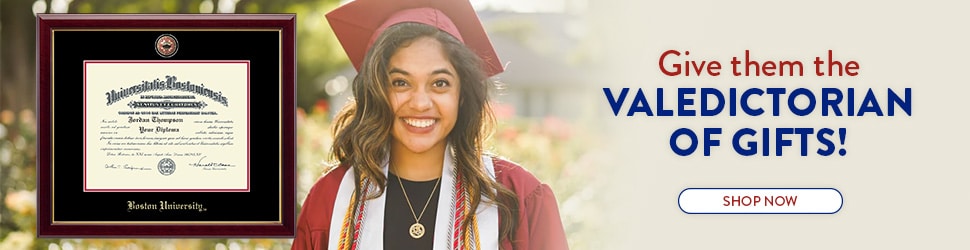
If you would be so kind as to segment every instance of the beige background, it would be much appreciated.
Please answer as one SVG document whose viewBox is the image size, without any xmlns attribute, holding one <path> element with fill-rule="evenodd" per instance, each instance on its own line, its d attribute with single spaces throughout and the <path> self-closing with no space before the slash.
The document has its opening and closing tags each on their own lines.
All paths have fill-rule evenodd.
<svg viewBox="0 0 970 250">
<path fill-rule="evenodd" d="M 614 161 L 600 167 L 614 180 L 602 194 L 609 209 L 600 213 L 610 229 L 602 231 L 606 249 L 966 249 L 970 181 L 970 170 L 964 160 L 967 140 L 965 110 L 968 90 L 966 74 L 970 49 L 968 4 L 957 1 L 859 2 L 835 1 L 598 1 L 590 3 L 591 33 L 600 45 L 604 68 L 587 90 L 595 99 L 607 143 L 613 146 Z M 813 88 L 830 87 L 882 90 L 913 88 L 913 116 L 879 117 L 823 117 L 817 112 L 810 116 L 754 117 L 614 117 L 602 92 L 603 87 L 659 88 L 694 87 L 742 88 L 759 87 Z M 687 215 L 677 207 L 677 193 L 688 187 L 828 187 L 839 189 L 844 196 L 844 208 L 834 215 Z M 659 55 L 667 49 L 690 50 L 693 60 L 716 59 L 726 65 L 731 56 L 742 56 L 746 48 L 758 59 L 809 61 L 832 48 L 839 59 L 859 61 L 861 68 L 858 77 L 816 77 L 812 75 L 801 77 L 666 77 L 656 68 Z M 847 156 L 817 156 L 799 156 L 795 147 L 787 148 L 783 157 L 739 156 L 730 147 L 730 135 L 740 127 L 845 127 Z M 667 144 L 671 132 L 679 128 L 723 127 L 722 144 L 708 158 L 699 153 L 688 157 L 675 156 Z"/>
<path fill-rule="evenodd" d="M 247 98 L 248 65 L 244 60 L 228 63 L 89 63 L 86 70 L 87 84 L 86 98 L 87 110 L 87 156 L 87 187 L 91 189 L 227 189 L 248 190 L 248 158 L 238 156 L 247 154 Z M 212 145 L 190 146 L 141 146 L 143 153 L 180 153 L 186 156 L 143 157 L 108 156 L 99 150 L 106 142 L 98 139 L 102 119 L 117 119 L 120 125 L 128 125 L 132 129 L 118 130 L 119 136 L 194 137 L 197 131 L 213 131 L 207 126 L 224 124 L 195 124 L 199 120 L 233 120 L 232 130 L 218 130 L 234 132 L 232 145 L 220 146 Z M 184 118 L 182 123 L 128 123 L 128 115 L 118 115 L 118 111 L 165 111 L 158 108 L 131 109 L 127 105 L 130 101 L 139 100 L 140 95 L 194 95 L 196 99 L 186 101 L 203 101 L 208 105 L 203 109 L 171 109 L 167 111 L 215 111 L 219 115 L 130 115 L 150 120 L 154 116 L 165 119 Z M 143 92 L 126 98 L 106 107 L 106 92 L 156 79 L 164 81 L 167 74 L 177 76 L 177 81 L 188 82 L 221 92 L 228 100 L 228 107 L 210 98 L 189 92 L 172 90 Z M 165 176 L 158 172 L 157 165 L 162 158 L 170 158 L 177 164 L 173 175 Z M 188 164 L 197 163 L 201 160 L 202 164 L 214 162 L 236 165 L 225 170 L 206 170 Z M 139 133 L 138 126 L 153 128 L 158 126 L 178 128 L 179 133 Z M 116 164 L 129 163 L 136 166 L 150 167 L 150 171 L 134 171 L 122 169 L 106 169 L 104 164 Z M 210 135 L 218 138 L 224 135 Z M 226 142 L 221 140 L 208 142 Z"/>
</svg>

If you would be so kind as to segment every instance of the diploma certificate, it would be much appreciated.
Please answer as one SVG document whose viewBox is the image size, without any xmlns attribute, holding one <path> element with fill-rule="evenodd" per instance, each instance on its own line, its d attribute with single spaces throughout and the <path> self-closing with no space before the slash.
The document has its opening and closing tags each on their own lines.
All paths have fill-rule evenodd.
<svg viewBox="0 0 970 250">
<path fill-rule="evenodd" d="M 86 192 L 151 191 L 161 192 L 182 191 L 249 191 L 249 61 L 84 61 L 85 153 L 84 188 Z"/>
</svg>

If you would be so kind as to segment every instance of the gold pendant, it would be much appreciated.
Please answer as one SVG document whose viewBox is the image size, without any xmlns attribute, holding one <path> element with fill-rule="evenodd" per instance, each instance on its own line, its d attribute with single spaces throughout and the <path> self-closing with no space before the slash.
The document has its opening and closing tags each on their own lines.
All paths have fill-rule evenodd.
<svg viewBox="0 0 970 250">
<path fill-rule="evenodd" d="M 425 231 L 425 229 L 423 225 L 419 223 L 416 223 L 411 225 L 409 232 L 411 237 L 415 239 L 419 239 L 420 238 L 424 235 Z"/>
</svg>

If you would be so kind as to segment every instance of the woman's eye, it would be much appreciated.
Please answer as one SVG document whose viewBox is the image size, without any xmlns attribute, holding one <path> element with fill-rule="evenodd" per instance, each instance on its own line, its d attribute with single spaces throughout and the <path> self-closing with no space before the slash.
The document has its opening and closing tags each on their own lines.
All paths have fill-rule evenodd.
<svg viewBox="0 0 970 250">
<path fill-rule="evenodd" d="M 406 82 L 402 80 L 392 80 L 391 83 L 392 86 L 399 87 L 407 86 L 408 85 L 407 82 Z"/>
<path fill-rule="evenodd" d="M 439 81 L 435 81 L 433 84 L 434 87 L 445 87 L 450 86 L 450 83 L 448 81 L 444 80 L 437 80 Z"/>
</svg>

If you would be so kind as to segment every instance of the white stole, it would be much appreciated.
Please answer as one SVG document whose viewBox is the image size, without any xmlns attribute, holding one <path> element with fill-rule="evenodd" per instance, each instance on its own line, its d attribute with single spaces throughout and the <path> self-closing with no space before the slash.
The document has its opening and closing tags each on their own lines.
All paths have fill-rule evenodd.
<svg viewBox="0 0 970 250">
<path fill-rule="evenodd" d="M 446 153 L 443 163 L 439 198 L 435 223 L 434 240 L 434 250 L 441 250 L 452 249 L 452 240 L 449 234 L 452 230 L 452 217 L 454 213 L 452 202 L 455 196 L 454 191 L 455 180 L 453 160 L 451 153 Z M 364 216 L 358 241 L 358 249 L 383 249 L 384 227 L 384 217 L 386 193 L 382 193 L 378 198 L 367 200 L 365 205 Z M 330 224 L 328 249 L 337 249 L 341 234 L 343 221 L 350 204 L 351 197 L 354 191 L 354 169 L 350 168 L 343 176 L 335 199 Z M 498 239 L 499 216 L 496 205 L 481 202 L 476 212 L 477 216 L 480 242 L 482 249 L 498 249 L 499 244 Z M 488 175 L 494 180 L 496 175 L 491 157 L 483 156 L 482 161 Z M 385 159 L 382 170 L 386 178 L 388 169 L 388 160 Z M 375 187 L 370 190 L 377 190 Z"/>
</svg>

